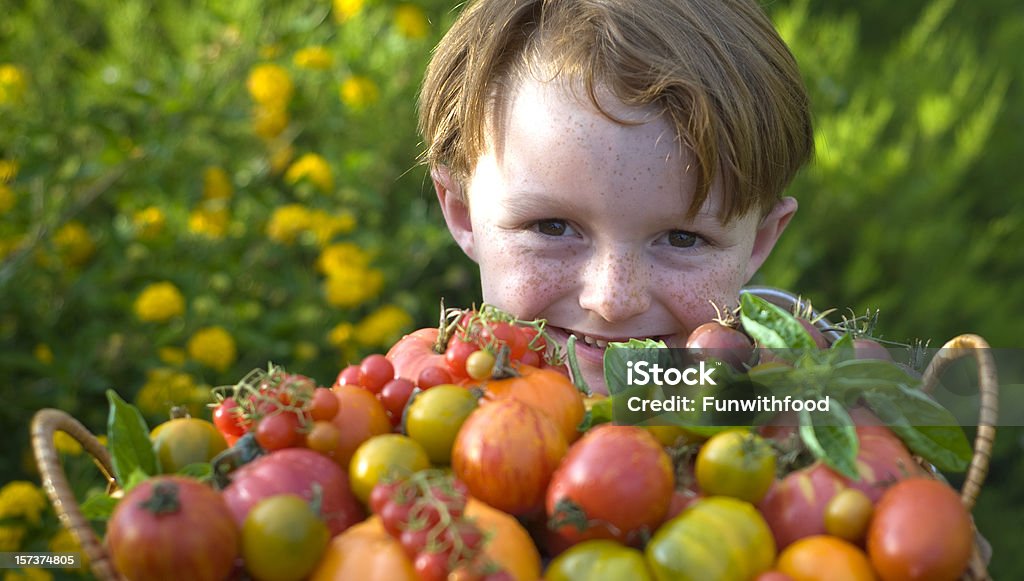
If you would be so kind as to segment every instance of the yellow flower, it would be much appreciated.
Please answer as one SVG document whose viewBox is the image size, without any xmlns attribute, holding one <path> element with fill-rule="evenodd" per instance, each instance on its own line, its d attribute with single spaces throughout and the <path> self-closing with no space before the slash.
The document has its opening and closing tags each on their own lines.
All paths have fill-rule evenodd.
<svg viewBox="0 0 1024 581">
<path fill-rule="evenodd" d="M 370 262 L 369 254 L 353 242 L 341 242 L 325 247 L 316 261 L 316 268 L 322 273 L 329 276 L 334 272 L 347 268 L 365 268 Z"/>
<path fill-rule="evenodd" d="M 259 137 L 269 140 L 279 136 L 287 127 L 289 123 L 289 117 L 285 107 L 276 105 L 259 105 L 254 109 L 253 118 L 253 125 L 254 131 Z"/>
<path fill-rule="evenodd" d="M 325 279 L 324 286 L 326 300 L 330 305 L 345 308 L 357 306 L 376 296 L 380 291 L 383 285 L 383 274 L 377 270 L 346 266 L 335 270 Z"/>
<path fill-rule="evenodd" d="M 247 79 L 247 88 L 253 100 L 261 105 L 271 105 L 281 108 L 285 108 L 292 98 L 294 87 L 292 80 L 287 70 L 277 64 L 261 64 L 252 69 Z"/>
<path fill-rule="evenodd" d="M 175 347 L 162 347 L 158 349 L 158 356 L 161 361 L 166 364 L 176 366 L 181 366 L 185 364 L 187 355 L 183 349 Z"/>
<path fill-rule="evenodd" d="M 235 362 L 237 354 L 235 341 L 231 335 L 223 328 L 219 326 L 214 326 L 198 330 L 187 342 L 187 350 L 190 357 L 209 367 L 222 372 L 226 370 Z"/>
<path fill-rule="evenodd" d="M 334 16 L 336 22 L 343 23 L 360 12 L 366 0 L 333 0 Z"/>
<path fill-rule="evenodd" d="M 17 175 L 19 168 L 18 162 L 7 159 L 0 159 L 0 184 L 8 183 L 12 182 Z"/>
<path fill-rule="evenodd" d="M 299 235 L 310 226 L 310 212 L 306 207 L 300 204 L 288 204 L 275 209 L 269 220 L 266 231 L 269 238 L 283 244 L 292 244 Z"/>
<path fill-rule="evenodd" d="M 0 105 L 20 103 L 24 96 L 27 84 L 24 69 L 12 64 L 2 64 L 0 67 Z"/>
<path fill-rule="evenodd" d="M 66 263 L 71 266 L 79 266 L 85 264 L 94 254 L 96 247 L 91 235 L 82 223 L 75 221 L 70 221 L 63 226 L 55 233 L 54 242 L 58 252 Z"/>
<path fill-rule="evenodd" d="M 16 570 L 11 570 L 5 573 L 4 577 L 4 581 L 53 581 L 53 575 L 47 570 L 39 568 L 23 568 Z"/>
<path fill-rule="evenodd" d="M 222 204 L 205 203 L 198 208 L 192 211 L 189 216 L 189 230 L 194 233 L 213 239 L 220 239 L 224 237 L 227 231 L 230 219 L 228 208 Z"/>
<path fill-rule="evenodd" d="M 227 173 L 223 168 L 216 166 L 211 166 L 204 169 L 203 184 L 203 197 L 206 199 L 230 199 L 233 193 L 233 188 L 231 180 Z"/>
<path fill-rule="evenodd" d="M 10 552 L 19 550 L 23 539 L 26 533 L 25 527 L 20 525 L 0 525 L 0 552 Z"/>
<path fill-rule="evenodd" d="M 365 108 L 375 102 L 379 96 L 379 90 L 375 82 L 371 79 L 367 77 L 359 75 L 352 75 L 343 81 L 340 88 L 340 97 L 343 103 L 351 109 L 358 110 Z"/>
<path fill-rule="evenodd" d="M 5 214 L 15 207 L 17 199 L 13 191 L 7 186 L 0 182 L 0 215 Z"/>
<path fill-rule="evenodd" d="M 313 233 L 319 245 L 323 246 L 331 242 L 336 235 L 351 232 L 355 226 L 355 217 L 349 212 L 343 212 L 333 215 L 321 210 L 311 212 L 309 228 Z"/>
<path fill-rule="evenodd" d="M 356 328 L 356 339 L 365 346 L 385 346 L 394 343 L 413 322 L 411 315 L 396 305 L 384 305 L 370 314 L 359 323 Z"/>
<path fill-rule="evenodd" d="M 50 346 L 44 343 L 38 343 L 33 350 L 33 356 L 41 363 L 48 365 L 53 362 L 54 356 Z"/>
<path fill-rule="evenodd" d="M 297 51 L 293 58 L 294 64 L 300 68 L 314 70 L 328 70 L 333 64 L 333 58 L 329 51 L 323 46 L 311 46 Z"/>
<path fill-rule="evenodd" d="M 332 345 L 339 348 L 344 346 L 352 340 L 354 333 L 354 326 L 350 323 L 344 322 L 337 325 L 328 332 L 328 342 Z"/>
<path fill-rule="evenodd" d="M 141 321 L 148 322 L 164 322 L 174 317 L 182 315 L 185 310 L 185 300 L 183 295 L 173 283 L 165 281 L 151 284 L 144 288 L 137 298 L 134 304 L 134 312 Z"/>
<path fill-rule="evenodd" d="M 286 182 L 294 185 L 306 178 L 324 193 L 330 193 L 334 187 L 333 175 L 329 163 L 321 156 L 314 153 L 307 153 L 294 162 L 287 170 L 284 177 Z"/>
<path fill-rule="evenodd" d="M 200 411 L 194 399 L 196 385 L 192 376 L 186 373 L 168 368 L 158 368 L 147 371 L 147 381 L 136 394 L 135 402 L 138 407 L 145 415 L 153 417 L 164 416 L 176 405 L 184 405 L 190 407 L 190 411 Z"/>
<path fill-rule="evenodd" d="M 69 455 L 80 455 L 83 449 L 80 443 L 63 431 L 56 431 L 54 437 L 54 445 L 58 452 Z"/>
<path fill-rule="evenodd" d="M 164 212 L 159 208 L 155 206 L 150 206 L 134 213 L 132 217 L 132 223 L 140 239 L 149 240 L 155 239 L 162 233 L 166 223 L 166 218 Z"/>
<path fill-rule="evenodd" d="M 41 514 L 47 505 L 47 500 L 41 489 L 28 481 L 19 480 L 9 482 L 0 491 L 0 519 L 24 517 L 29 523 L 35 525 L 39 524 Z"/>
<path fill-rule="evenodd" d="M 405 3 L 397 6 L 394 13 L 394 24 L 400 34 L 408 38 L 415 39 L 419 39 L 424 38 L 428 35 L 430 26 L 426 15 L 420 7 L 413 4 Z"/>
</svg>

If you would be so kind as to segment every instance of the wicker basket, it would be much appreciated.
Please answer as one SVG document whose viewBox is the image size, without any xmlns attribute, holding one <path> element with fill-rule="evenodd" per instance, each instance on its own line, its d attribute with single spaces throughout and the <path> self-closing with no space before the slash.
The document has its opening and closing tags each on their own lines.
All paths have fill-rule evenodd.
<svg viewBox="0 0 1024 581">
<path fill-rule="evenodd" d="M 124 577 L 117 571 L 105 547 L 81 512 L 69 485 L 54 443 L 55 431 L 63 431 L 79 442 L 94 459 L 108 482 L 108 494 L 119 489 L 113 471 L 109 452 L 80 422 L 65 412 L 54 409 L 43 409 L 35 414 L 31 425 L 33 451 L 40 470 L 43 485 L 62 523 L 77 539 L 87 556 L 94 576 L 103 581 L 125 581 Z M 969 511 L 973 508 L 988 471 L 998 413 L 998 386 L 995 364 L 985 340 L 975 335 L 961 335 L 947 342 L 930 363 L 923 376 L 924 391 L 932 391 L 939 376 L 949 363 L 960 357 L 970 354 L 977 359 L 979 389 L 981 396 L 979 421 L 973 456 L 961 492 L 962 501 Z M 979 536 L 975 546 L 970 565 L 961 581 L 978 581 L 991 579 L 987 571 L 987 543 Z"/>
</svg>

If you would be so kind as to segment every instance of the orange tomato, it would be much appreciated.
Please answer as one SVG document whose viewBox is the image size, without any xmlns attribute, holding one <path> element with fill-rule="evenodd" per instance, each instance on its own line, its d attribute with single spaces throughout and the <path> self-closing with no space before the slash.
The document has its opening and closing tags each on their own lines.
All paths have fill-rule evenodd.
<svg viewBox="0 0 1024 581">
<path fill-rule="evenodd" d="M 526 365 L 521 365 L 516 369 L 521 376 L 489 381 L 483 384 L 485 391 L 484 400 L 516 399 L 547 414 L 559 428 L 568 443 L 575 441 L 580 435 L 578 428 L 585 414 L 584 396 L 564 374 L 548 369 L 541 369 Z"/>
<path fill-rule="evenodd" d="M 790 576 L 794 581 L 874 581 L 878 579 L 865 553 L 854 545 L 837 537 L 825 535 L 815 535 L 798 540 L 784 549 L 778 558 L 776 566 L 778 571 Z"/>
<path fill-rule="evenodd" d="M 391 433 L 392 427 L 386 411 L 381 403 L 371 392 L 353 385 L 341 385 L 332 388 L 338 399 L 339 406 L 338 411 L 331 420 L 340 433 L 340 439 L 332 457 L 340 465 L 347 469 L 352 456 L 357 448 L 372 436 Z"/>
</svg>

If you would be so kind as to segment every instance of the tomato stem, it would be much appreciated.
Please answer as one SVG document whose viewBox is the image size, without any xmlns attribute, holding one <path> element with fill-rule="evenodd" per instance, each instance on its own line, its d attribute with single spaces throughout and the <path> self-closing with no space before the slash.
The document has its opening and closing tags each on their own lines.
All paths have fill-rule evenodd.
<svg viewBox="0 0 1024 581">
<path fill-rule="evenodd" d="M 147 499 L 140 503 L 140 507 L 154 514 L 172 514 L 178 512 L 181 506 L 178 493 L 179 489 L 178 484 L 172 481 L 162 481 L 155 484 L 152 489 L 151 496 Z"/>
</svg>

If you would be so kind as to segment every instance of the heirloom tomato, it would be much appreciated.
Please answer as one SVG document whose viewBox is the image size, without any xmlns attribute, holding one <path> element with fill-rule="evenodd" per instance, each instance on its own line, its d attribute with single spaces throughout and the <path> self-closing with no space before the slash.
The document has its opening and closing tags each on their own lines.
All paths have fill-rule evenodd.
<svg viewBox="0 0 1024 581">
<path fill-rule="evenodd" d="M 815 535 L 798 540 L 784 549 L 779 556 L 776 567 L 781 572 L 789 576 L 795 581 L 876 581 L 876 576 L 867 557 L 861 549 L 850 543 L 839 538 L 826 535 Z"/>
<path fill-rule="evenodd" d="M 257 503 L 248 514 L 242 528 L 242 552 L 246 569 L 258 581 L 299 581 L 307 577 L 316 566 L 330 538 L 329 530 L 307 500 L 293 494 L 283 494 L 265 498 Z"/>
<path fill-rule="evenodd" d="M 574 442 L 579 436 L 579 427 L 585 415 L 585 408 L 583 395 L 565 375 L 551 369 L 542 369 L 521 365 L 516 368 L 517 376 L 501 379 L 487 381 L 483 385 L 485 391 L 484 398 L 488 400 L 497 400 L 508 398 L 519 400 L 549 416 L 558 428 L 568 443 Z"/>
<path fill-rule="evenodd" d="M 775 479 L 776 457 L 773 448 L 765 439 L 747 430 L 728 430 L 714 435 L 701 447 L 696 459 L 695 474 L 700 489 L 708 495 L 724 495 L 755 503 L 761 500 Z"/>
<path fill-rule="evenodd" d="M 692 506 L 660 527 L 645 548 L 645 553 L 655 579 L 662 581 L 729 581 L 739 579 L 751 579 L 770 569 L 775 559 L 775 545 L 769 528 L 754 506 L 747 502 L 729 497 L 708 497 L 695 502 Z"/>
<path fill-rule="evenodd" d="M 554 552 L 584 540 L 596 538 L 612 539 L 628 544 L 639 543 L 662 523 L 672 499 L 675 483 L 672 461 L 656 439 L 642 427 L 601 424 L 588 432 L 571 447 L 552 477 L 546 496 L 546 507 L 552 534 L 549 539 Z"/>
<path fill-rule="evenodd" d="M 227 443 L 224 437 L 212 423 L 198 418 L 184 417 L 173 419 L 158 425 L 152 431 L 150 437 L 163 473 L 175 473 L 190 464 L 208 462 L 215 456 L 227 448 Z"/>
<path fill-rule="evenodd" d="M 423 370 L 429 367 L 447 367 L 444 356 L 446 346 L 439 343 L 439 330 L 435 328 L 423 328 L 404 336 L 389 349 L 386 356 L 392 363 L 396 376 L 406 378 L 415 383 Z"/>
<path fill-rule="evenodd" d="M 372 490 L 382 479 L 398 476 L 405 476 L 430 467 L 430 461 L 425 450 L 419 443 L 407 436 L 396 434 L 383 434 L 371 438 L 362 444 L 352 456 L 349 467 L 349 478 L 352 490 L 358 499 L 368 505 Z"/>
<path fill-rule="evenodd" d="M 824 518 L 826 507 L 835 495 L 846 487 L 844 479 L 819 461 L 812 465 L 790 473 L 774 483 L 758 506 L 771 529 L 777 546 L 781 549 L 801 538 L 826 533 Z"/>
<path fill-rule="evenodd" d="M 968 566 L 974 543 L 974 531 L 970 516 L 957 493 L 948 484 L 928 478 L 911 478 L 897 483 L 888 489 L 877 504 L 868 530 L 867 548 L 871 563 L 884 581 L 908 581 L 912 580 L 949 581 L 959 579 Z"/>
<path fill-rule="evenodd" d="M 188 579 L 199 581 L 221 581 L 232 571 L 239 552 L 239 531 L 231 512 L 219 493 L 198 481 L 178 476 L 157 476 L 144 481 L 124 495 L 107 524 L 106 542 L 115 568 L 128 579 L 154 581 Z"/>
<path fill-rule="evenodd" d="M 459 430 L 466 419 L 477 407 L 477 397 L 471 390 L 452 384 L 436 386 L 417 395 L 408 407 L 405 420 L 405 433 L 423 447 L 432 463 L 437 465 L 448 464 L 451 459 L 452 448 Z"/>
<path fill-rule="evenodd" d="M 544 581 L 590 581 L 596 579 L 604 581 L 648 581 L 652 578 L 642 552 L 637 549 L 625 546 L 615 541 L 604 539 L 591 539 L 575 545 L 559 555 L 549 564 L 544 574 Z"/>
<path fill-rule="evenodd" d="M 516 399 L 507 398 L 482 405 L 469 416 L 457 435 L 452 456 L 452 467 L 457 477 L 464 482 L 473 496 L 501 510 L 517 516 L 527 515 L 543 508 L 545 492 L 552 475 L 566 452 L 568 445 L 561 431 L 546 414 Z"/>
<path fill-rule="evenodd" d="M 288 448 L 261 456 L 230 473 L 230 484 L 221 492 L 237 522 L 240 527 L 252 508 L 262 499 L 280 494 L 293 493 L 311 502 L 319 494 L 322 514 L 332 536 L 337 534 L 364 518 L 364 510 L 352 493 L 346 472 L 331 459 L 315 451 L 304 448 Z"/>
<path fill-rule="evenodd" d="M 334 458 L 343 467 L 347 469 L 354 451 L 364 442 L 373 436 L 390 433 L 393 427 L 387 413 L 380 400 L 367 390 L 351 385 L 333 387 L 338 403 L 338 411 L 330 421 L 340 430 L 340 440 Z"/>
</svg>

